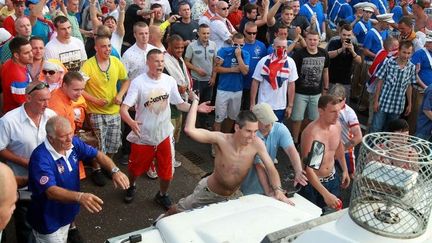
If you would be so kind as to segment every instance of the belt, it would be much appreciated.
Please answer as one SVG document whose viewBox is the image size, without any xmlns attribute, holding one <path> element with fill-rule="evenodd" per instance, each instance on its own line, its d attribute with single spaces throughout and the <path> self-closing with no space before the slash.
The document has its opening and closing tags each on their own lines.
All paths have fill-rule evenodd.
<svg viewBox="0 0 432 243">
<path fill-rule="evenodd" d="M 325 177 L 319 178 L 320 182 L 328 182 L 334 179 L 335 179 L 335 172 L 332 172 L 329 176 Z"/>
</svg>

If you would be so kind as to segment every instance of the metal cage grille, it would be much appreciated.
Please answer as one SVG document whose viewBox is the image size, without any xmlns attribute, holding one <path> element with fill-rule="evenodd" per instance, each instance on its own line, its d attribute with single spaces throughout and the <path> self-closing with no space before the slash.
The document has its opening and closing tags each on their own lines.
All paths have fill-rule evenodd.
<svg viewBox="0 0 432 243">
<path fill-rule="evenodd" d="M 383 236 L 403 239 L 414 238 L 424 233 L 426 229 L 432 205 L 432 144 L 427 141 L 411 136 L 400 133 L 374 133 L 366 135 L 363 139 L 359 157 L 357 161 L 356 172 L 350 202 L 349 214 L 353 221 L 365 229 Z"/>
</svg>

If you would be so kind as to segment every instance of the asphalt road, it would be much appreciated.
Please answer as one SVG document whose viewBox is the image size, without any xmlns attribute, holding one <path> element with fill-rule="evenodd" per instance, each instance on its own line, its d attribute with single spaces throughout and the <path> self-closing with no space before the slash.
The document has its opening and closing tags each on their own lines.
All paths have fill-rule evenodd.
<svg viewBox="0 0 432 243">
<path fill-rule="evenodd" d="M 105 187 L 97 187 L 88 179 L 83 180 L 81 184 L 81 191 L 93 193 L 101 198 L 104 202 L 102 213 L 92 214 L 82 208 L 76 220 L 77 225 L 86 242 L 104 242 L 106 239 L 150 226 L 158 216 L 164 212 L 163 208 L 156 204 L 153 199 L 158 190 L 158 181 L 149 179 L 145 174 L 137 182 L 137 192 L 136 197 L 131 204 L 124 204 L 123 199 L 125 192 L 114 188 L 110 180 Z M 169 193 L 174 202 L 185 196 L 190 194 L 201 177 L 207 173 L 213 171 L 213 159 L 210 155 L 210 145 L 197 143 L 182 133 L 180 141 L 176 146 L 176 158 L 182 162 L 182 166 L 176 169 Z M 282 179 L 282 183 L 285 188 L 289 186 L 287 178 L 292 172 L 288 157 L 280 150 L 277 157 L 279 162 L 276 166 Z M 6 230 L 6 234 L 9 235 L 8 242 L 15 242 L 13 235 L 14 227 L 10 223 Z M 116 161 L 122 171 L 127 172 L 126 166 L 118 163 L 127 159 L 127 155 L 119 155 Z M 343 195 L 344 207 L 348 206 L 349 202 L 349 189 Z"/>
</svg>

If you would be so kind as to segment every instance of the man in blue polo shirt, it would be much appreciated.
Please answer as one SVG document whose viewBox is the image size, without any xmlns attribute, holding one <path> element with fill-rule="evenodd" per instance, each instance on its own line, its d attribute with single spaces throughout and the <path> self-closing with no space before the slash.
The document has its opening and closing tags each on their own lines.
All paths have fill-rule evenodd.
<svg viewBox="0 0 432 243">
<path fill-rule="evenodd" d="M 323 6 L 321 2 L 317 0 L 309 0 L 307 3 L 303 4 L 300 8 L 299 15 L 301 16 L 305 16 L 307 19 L 311 24 L 311 29 L 315 31 L 314 27 L 319 34 L 321 42 L 326 40 L 325 18 Z"/>
<path fill-rule="evenodd" d="M 232 38 L 233 43 L 232 47 L 224 47 L 220 49 L 217 54 L 216 63 L 210 82 L 212 84 L 214 84 L 216 73 L 219 73 L 215 104 L 215 116 L 214 131 L 221 131 L 221 124 L 227 117 L 227 125 L 224 132 L 230 132 L 233 126 L 241 107 L 241 103 L 243 88 L 243 75 L 248 75 L 250 58 L 250 54 L 242 49 L 244 45 L 244 36 L 240 33 L 235 33 Z"/>
<path fill-rule="evenodd" d="M 416 51 L 413 55 L 411 59 L 411 62 L 416 65 L 416 69 L 418 77 L 417 82 L 422 88 L 425 88 L 432 84 L 432 30 L 425 29 L 425 33 L 426 35 L 424 48 L 421 49 Z"/>
<path fill-rule="evenodd" d="M 29 179 L 28 183 L 32 196 L 27 218 L 33 229 L 33 233 L 37 242 L 46 242 L 51 243 L 66 242 L 70 224 L 78 213 L 80 205 L 84 206 L 90 213 L 98 213 L 102 208 L 103 201 L 98 197 L 90 193 L 80 192 L 79 177 L 79 160 L 86 161 L 94 158 L 105 169 L 111 172 L 114 185 L 124 189 L 129 188 L 129 181 L 126 175 L 124 175 L 108 156 L 88 145 L 84 143 L 78 138 L 73 136 L 73 131 L 69 122 L 66 118 L 59 116 L 54 116 L 47 121 L 46 127 L 47 139 L 34 150 L 30 158 L 28 169 L 29 169 Z"/>
<path fill-rule="evenodd" d="M 250 94 L 251 90 L 252 76 L 256 67 L 258 63 L 266 54 L 266 47 L 264 43 L 256 39 L 258 30 L 255 21 L 246 23 L 243 31 L 245 38 L 245 44 L 242 50 L 250 53 L 250 58 L 249 69 L 248 74 L 243 77 L 244 79 L 243 88 L 242 101 L 241 110 L 249 109 L 250 105 Z"/>
<path fill-rule="evenodd" d="M 372 23 L 370 19 L 374 12 L 376 8 L 377 7 L 373 4 L 369 3 L 364 3 L 363 6 L 363 15 L 360 21 L 359 21 L 355 24 L 353 28 L 353 32 L 356 37 L 359 44 L 363 46 L 364 39 L 369 30 L 372 28 Z"/>
<path fill-rule="evenodd" d="M 307 185 L 307 179 L 303 171 L 302 164 L 298 153 L 295 147 L 290 133 L 287 127 L 282 123 L 276 122 L 278 119 L 274 113 L 270 105 L 266 103 L 261 103 L 253 107 L 252 111 L 258 119 L 258 127 L 259 129 L 256 134 L 265 144 L 268 153 L 273 161 L 275 161 L 278 150 L 280 146 L 288 156 L 295 172 L 295 177 L 294 182 L 296 186 L 297 182 L 303 186 Z M 259 157 L 256 157 L 254 162 L 255 166 L 250 169 L 248 174 L 241 186 L 241 190 L 244 195 L 255 194 L 262 194 L 271 195 L 272 190 L 266 180 L 259 180 L 261 173 L 265 179 L 265 171 L 263 163 Z"/>
</svg>

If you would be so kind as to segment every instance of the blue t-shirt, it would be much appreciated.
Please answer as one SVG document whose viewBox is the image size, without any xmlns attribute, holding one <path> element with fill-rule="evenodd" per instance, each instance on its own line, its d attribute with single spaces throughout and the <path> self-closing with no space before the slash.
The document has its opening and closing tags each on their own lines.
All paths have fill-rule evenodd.
<svg viewBox="0 0 432 243">
<path fill-rule="evenodd" d="M 384 30 L 380 32 L 378 32 L 383 40 L 382 41 L 379 39 L 376 33 L 371 29 L 367 34 L 364 40 L 363 47 L 364 48 L 368 49 L 375 54 L 377 54 L 382 48 L 383 50 L 383 46 L 382 42 L 383 41 L 389 36 L 389 34 L 388 30 Z M 373 61 L 373 58 L 367 57 L 366 55 L 365 60 L 369 61 Z"/>
<path fill-rule="evenodd" d="M 351 6 L 347 4 L 345 0 L 337 0 L 339 1 L 335 1 L 334 6 L 329 11 L 329 17 L 328 15 L 329 20 L 329 24 L 332 29 L 336 29 L 336 25 L 340 19 L 341 20 L 342 20 L 347 18 L 353 14 Z"/>
<path fill-rule="evenodd" d="M 386 11 L 388 8 L 388 4 L 387 0 L 371 0 L 370 2 L 374 4 L 375 4 L 376 8 L 377 7 L 379 14 L 383 14 L 387 13 Z"/>
<path fill-rule="evenodd" d="M 59 160 L 54 160 L 46 145 L 47 141 L 39 145 L 33 152 L 31 156 L 28 169 L 29 171 L 29 189 L 32 193 L 31 200 L 27 216 L 27 220 L 36 231 L 42 234 L 49 234 L 58 230 L 59 228 L 71 223 L 79 211 L 79 203 L 63 203 L 58 201 L 47 199 L 46 190 L 52 186 L 57 186 L 67 190 L 76 191 L 80 191 L 79 166 L 79 160 L 87 161 L 96 157 L 98 151 L 94 148 L 86 144 L 76 137 L 72 140 L 73 147 L 68 158 L 69 165 L 62 156 Z"/>
<path fill-rule="evenodd" d="M 48 24 L 38 19 L 39 20 L 36 20 L 35 24 L 32 28 L 32 34 L 33 36 L 37 36 L 43 39 L 45 45 L 47 44 L 49 40 L 50 28 Z"/>
<path fill-rule="evenodd" d="M 366 22 L 362 19 L 354 25 L 353 30 L 353 32 L 356 37 L 359 44 L 363 44 L 366 35 L 372 27 L 372 23 L 373 22 L 369 21 Z M 363 27 L 361 23 L 363 23 L 364 26 Z"/>
<path fill-rule="evenodd" d="M 427 117 L 423 111 L 424 110 L 432 111 L 432 85 L 429 85 L 425 91 L 424 94 L 423 100 L 421 106 L 419 110 L 419 114 L 416 127 L 416 134 L 419 134 L 424 136 L 422 137 L 427 137 L 431 136 L 432 126 L 432 121 Z"/>
<path fill-rule="evenodd" d="M 354 14 L 352 15 L 351 15 L 346 18 L 345 19 L 346 22 L 350 24 L 355 21 L 356 17 Z"/>
<path fill-rule="evenodd" d="M 420 49 L 414 53 L 411 59 L 411 62 L 416 65 L 416 64 L 420 64 L 420 70 L 418 74 L 420 78 L 426 86 L 429 86 L 432 82 L 432 70 L 431 63 L 430 63 L 425 51 L 428 51 L 432 60 L 432 52 L 427 50 L 428 49 Z"/>
<path fill-rule="evenodd" d="M 306 5 L 308 5 L 313 12 L 316 13 L 319 26 L 316 27 L 319 28 L 319 32 L 320 34 L 326 31 L 324 30 L 322 30 L 322 24 L 325 20 L 324 11 L 321 2 L 319 2 L 313 7 L 308 3 L 306 3 L 300 7 L 299 14 L 301 16 L 305 16 L 310 23 L 311 21 L 312 14 L 309 10 Z"/>
<path fill-rule="evenodd" d="M 264 137 L 259 131 L 255 134 L 264 141 L 267 151 L 273 161 L 276 157 L 279 146 L 284 150 L 293 144 L 292 137 L 287 127 L 282 123 L 274 122 L 271 130 L 267 137 Z M 264 191 L 259 181 L 255 166 L 253 166 L 246 177 L 241 186 L 241 190 L 244 195 L 255 194 L 264 194 Z M 256 156 L 254 164 L 262 163 L 259 157 Z"/>
<path fill-rule="evenodd" d="M 252 76 L 254 72 L 256 66 L 260 59 L 261 60 L 265 55 L 266 57 L 266 48 L 265 44 L 260 41 L 256 40 L 254 44 L 246 43 L 242 50 L 250 54 L 249 70 L 247 75 L 243 77 L 243 89 L 249 89 L 251 88 Z"/>
<path fill-rule="evenodd" d="M 233 92 L 242 91 L 243 89 L 243 74 L 239 72 L 237 73 L 220 73 L 219 76 L 218 85 L 217 89 L 220 90 Z M 222 67 L 229 68 L 233 67 L 238 66 L 238 61 L 235 56 L 234 47 L 223 47 L 218 50 L 217 57 L 223 61 Z M 248 52 L 242 50 L 242 57 L 245 65 L 249 65 L 250 60 L 250 56 Z"/>
<path fill-rule="evenodd" d="M 403 16 L 403 11 L 402 7 L 398 5 L 399 6 L 395 6 L 391 11 L 392 14 L 393 12 L 393 20 L 396 22 L 394 23 L 398 23 L 400 20 L 404 15 Z M 410 14 L 412 11 L 410 7 L 408 6 L 407 5 L 407 9 Z"/>
</svg>

